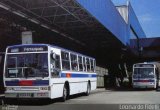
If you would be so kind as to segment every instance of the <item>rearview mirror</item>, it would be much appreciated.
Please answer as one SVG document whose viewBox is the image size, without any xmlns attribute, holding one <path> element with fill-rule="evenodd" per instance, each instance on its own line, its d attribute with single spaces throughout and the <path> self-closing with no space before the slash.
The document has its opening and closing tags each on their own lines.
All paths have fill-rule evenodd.
<svg viewBox="0 0 160 110">
<path fill-rule="evenodd" d="M 56 59 L 56 55 L 53 51 L 53 53 L 51 53 L 51 57 L 54 61 Z"/>
</svg>

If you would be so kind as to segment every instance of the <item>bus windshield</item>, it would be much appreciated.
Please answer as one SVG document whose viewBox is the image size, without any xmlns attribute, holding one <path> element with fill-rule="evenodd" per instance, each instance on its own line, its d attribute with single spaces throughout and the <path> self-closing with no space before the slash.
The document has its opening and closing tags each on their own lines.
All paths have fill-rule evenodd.
<svg viewBox="0 0 160 110">
<path fill-rule="evenodd" d="M 37 77 L 48 77 L 48 54 L 46 53 L 30 53 L 26 54 L 8 54 L 6 60 L 6 62 L 5 67 L 6 65 L 5 72 L 5 77 L 8 78 L 20 78 Z"/>
<path fill-rule="evenodd" d="M 154 78 L 155 74 L 154 73 L 154 68 L 134 68 L 134 73 L 133 77 L 136 78 Z"/>
</svg>

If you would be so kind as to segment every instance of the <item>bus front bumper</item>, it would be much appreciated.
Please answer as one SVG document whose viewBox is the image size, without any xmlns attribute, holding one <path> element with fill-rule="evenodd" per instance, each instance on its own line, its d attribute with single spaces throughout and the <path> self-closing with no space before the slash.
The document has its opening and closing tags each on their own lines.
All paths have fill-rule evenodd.
<svg viewBox="0 0 160 110">
<path fill-rule="evenodd" d="M 50 92 L 5 92 L 5 98 L 50 98 Z"/>
<path fill-rule="evenodd" d="M 141 83 L 136 84 L 138 83 L 135 84 L 134 82 L 133 87 L 134 88 L 155 88 L 155 84 L 154 83 L 150 84 L 151 83 L 147 84 Z"/>
</svg>

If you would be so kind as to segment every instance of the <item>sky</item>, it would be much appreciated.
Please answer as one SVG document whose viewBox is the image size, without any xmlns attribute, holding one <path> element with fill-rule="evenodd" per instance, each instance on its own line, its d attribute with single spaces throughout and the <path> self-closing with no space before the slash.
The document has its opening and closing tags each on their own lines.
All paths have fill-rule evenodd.
<svg viewBox="0 0 160 110">
<path fill-rule="evenodd" d="M 142 27 L 142 28 L 144 31 L 146 35 L 146 37 L 150 38 L 153 37 L 160 37 L 160 0 L 129 0 L 135 12 Z M 127 0 L 110 0 L 116 5 L 122 5 L 127 3 Z"/>
</svg>

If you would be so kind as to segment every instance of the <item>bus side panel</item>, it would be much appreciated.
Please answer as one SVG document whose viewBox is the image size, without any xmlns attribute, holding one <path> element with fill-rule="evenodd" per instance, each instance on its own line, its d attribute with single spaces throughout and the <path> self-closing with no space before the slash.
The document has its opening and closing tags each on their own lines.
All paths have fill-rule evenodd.
<svg viewBox="0 0 160 110">
<path fill-rule="evenodd" d="M 55 98 L 62 97 L 63 92 L 64 82 L 59 82 L 58 79 L 51 79 L 51 99 Z"/>
<path fill-rule="evenodd" d="M 70 95 L 76 94 L 79 93 L 85 92 L 87 88 L 87 81 L 83 81 L 79 82 L 70 82 Z"/>
<path fill-rule="evenodd" d="M 87 85 L 89 80 L 91 85 L 91 90 L 95 90 L 96 88 L 96 78 L 54 78 L 52 79 L 51 80 L 51 85 L 50 83 L 51 87 L 51 96 L 52 100 L 54 98 L 62 97 L 64 84 L 65 82 L 69 82 L 69 86 L 70 94 L 71 95 L 79 93 L 86 92 L 87 90 Z"/>
<path fill-rule="evenodd" d="M 77 94 L 77 93 L 86 92 L 87 88 L 88 78 L 86 79 L 82 78 L 84 79 L 80 78 L 55 78 L 51 79 L 51 95 L 52 93 L 51 97 L 53 98 L 58 97 L 62 97 L 64 84 L 66 82 L 70 83 L 69 84 L 70 95 Z"/>
<path fill-rule="evenodd" d="M 96 80 L 96 78 L 84 78 L 86 79 L 82 78 L 84 79 L 76 78 L 71 78 L 73 79 L 69 79 L 70 85 L 70 95 L 80 93 L 88 91 L 87 90 L 88 81 L 90 81 L 91 86 L 91 90 L 95 90 L 96 88 L 96 83 L 97 85 Z"/>
<path fill-rule="evenodd" d="M 94 79 L 94 81 L 91 81 L 91 90 L 95 90 L 97 87 L 97 83 Z"/>
</svg>

